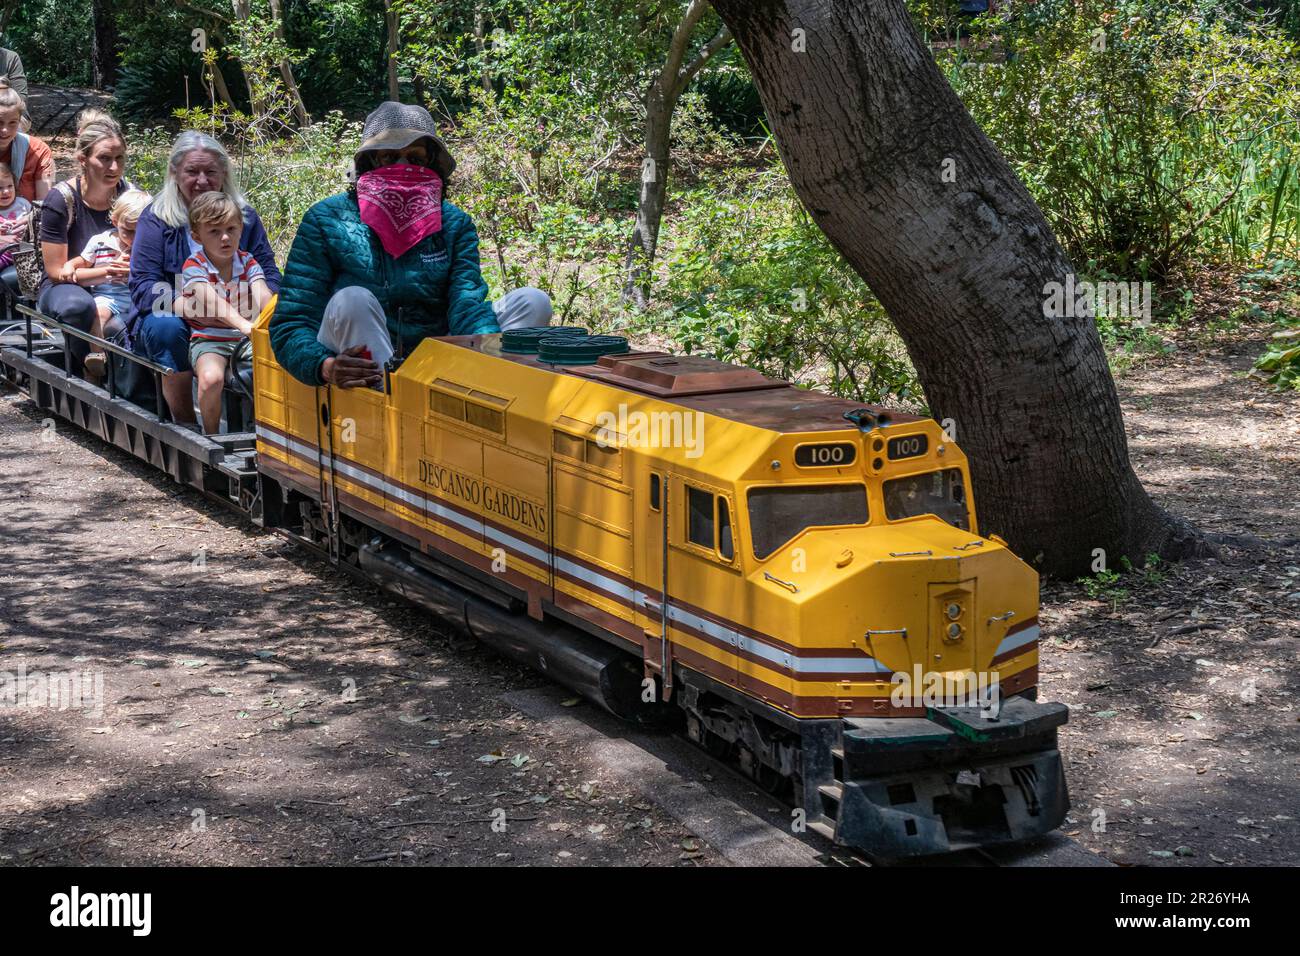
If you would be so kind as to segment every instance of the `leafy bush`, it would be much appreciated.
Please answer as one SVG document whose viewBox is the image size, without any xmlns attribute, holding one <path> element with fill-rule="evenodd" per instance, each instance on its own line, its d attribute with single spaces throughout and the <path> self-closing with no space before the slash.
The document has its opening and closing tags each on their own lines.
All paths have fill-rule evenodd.
<svg viewBox="0 0 1300 956">
<path fill-rule="evenodd" d="M 119 68 L 113 110 L 116 117 L 122 122 L 151 123 L 187 106 L 186 97 L 187 87 L 192 101 L 205 102 L 207 97 L 200 60 L 186 49 L 164 49 L 147 58 L 134 58 Z"/>
<path fill-rule="evenodd" d="M 88 49 L 88 37 L 68 28 L 70 23 L 91 23 L 91 4 L 90 0 L 23 0 L 6 30 L 4 46 L 19 51 L 30 83 L 88 86 L 91 82 Z"/>
<path fill-rule="evenodd" d="M 1090 262 L 1127 277 L 1164 277 L 1177 264 L 1225 255 L 1243 259 L 1297 241 L 1300 224 L 1300 186 L 1294 174 L 1300 142 L 1297 48 L 1274 29 L 1252 20 L 1200 13 L 1195 0 L 1042 0 L 1030 8 L 1017 5 L 978 20 L 977 32 L 987 46 L 946 52 L 941 58 L 951 82 L 976 119 L 1003 152 L 1044 209 L 1056 233 L 1077 263 Z"/>
<path fill-rule="evenodd" d="M 654 328 L 686 352 L 706 352 L 724 360 L 749 365 L 769 375 L 864 401 L 918 402 L 919 388 L 905 351 L 878 302 L 803 210 L 779 166 L 759 171 L 729 171 L 682 194 L 680 214 L 670 220 L 664 237 L 663 296 L 673 304 L 670 310 L 639 319 L 641 328 Z"/>
<path fill-rule="evenodd" d="M 706 72 L 698 81 L 696 87 L 713 119 L 724 128 L 736 135 L 751 137 L 764 135 L 765 115 L 758 92 L 747 69 L 742 65 L 724 65 Z"/>
<path fill-rule="evenodd" d="M 1268 351 L 1257 361 L 1255 368 L 1264 380 L 1280 389 L 1291 389 L 1300 390 L 1300 328 L 1288 331 L 1276 333 Z"/>
</svg>

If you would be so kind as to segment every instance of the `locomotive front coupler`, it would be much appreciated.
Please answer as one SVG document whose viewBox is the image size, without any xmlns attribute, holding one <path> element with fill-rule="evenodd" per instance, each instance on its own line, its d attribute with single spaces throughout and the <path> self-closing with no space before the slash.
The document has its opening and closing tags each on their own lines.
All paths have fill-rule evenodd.
<svg viewBox="0 0 1300 956">
<path fill-rule="evenodd" d="M 844 718 L 838 748 L 833 749 L 833 783 L 819 787 L 823 814 L 834 823 L 834 842 L 886 859 L 937 854 L 1028 839 L 1049 833 L 1061 824 L 1070 805 L 1057 742 L 1057 728 L 1068 720 L 1068 709 L 1061 703 L 1039 703 L 1023 696 L 1004 700 L 996 718 L 989 719 L 978 707 L 928 708 L 925 718 Z"/>
</svg>

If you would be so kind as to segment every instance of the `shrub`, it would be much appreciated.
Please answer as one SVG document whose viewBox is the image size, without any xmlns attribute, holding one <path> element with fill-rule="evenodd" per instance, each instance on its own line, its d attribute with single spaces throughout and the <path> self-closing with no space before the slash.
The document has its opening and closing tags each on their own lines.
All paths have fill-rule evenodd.
<svg viewBox="0 0 1300 956">
<path fill-rule="evenodd" d="M 1297 48 L 1275 29 L 1243 15 L 1236 18 L 1201 12 L 1194 0 L 1042 0 L 1031 7 L 1013 6 L 979 20 L 978 35 L 988 46 L 945 52 L 941 58 L 953 86 L 1035 196 L 1071 257 L 1128 277 L 1164 277 L 1176 264 L 1219 256 L 1246 258 L 1298 239 L 1300 188 L 1293 175 L 1300 144 Z"/>
</svg>

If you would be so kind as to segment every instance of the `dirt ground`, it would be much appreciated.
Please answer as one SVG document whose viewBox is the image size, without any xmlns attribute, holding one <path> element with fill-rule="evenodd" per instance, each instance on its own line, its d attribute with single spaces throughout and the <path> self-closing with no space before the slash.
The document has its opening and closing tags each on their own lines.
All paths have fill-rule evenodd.
<svg viewBox="0 0 1300 956">
<path fill-rule="evenodd" d="M 22 397 L 0 394 L 0 670 L 101 675 L 104 710 L 0 707 L 0 863 L 386 863 L 703 865 L 724 862 L 705 842 L 588 763 L 582 751 L 500 701 L 502 693 L 541 684 L 539 677 L 440 631 L 427 617 L 325 567 L 275 536 L 251 532 L 239 519 L 64 424 L 50 429 Z M 1221 538 L 1221 558 L 1128 575 L 1099 592 L 1075 583 L 1049 583 L 1044 593 L 1043 697 L 1073 708 L 1061 741 L 1075 807 L 1064 829 L 1088 849 L 1124 865 L 1300 864 L 1296 691 L 1300 598 L 1300 395 L 1280 396 L 1244 377 L 1268 332 L 1257 325 L 1217 339 L 1182 343 L 1177 351 L 1131 370 L 1119 381 L 1137 469 L 1156 500 Z"/>
<path fill-rule="evenodd" d="M 1256 324 L 1217 338 L 1179 341 L 1177 351 L 1121 377 L 1119 384 L 1135 468 L 1155 500 L 1218 538 L 1221 558 L 1128 574 L 1098 595 L 1077 584 L 1051 583 L 1042 594 L 1042 696 L 1072 707 L 1061 741 L 1074 808 L 1063 831 L 1116 863 L 1135 865 L 1300 865 L 1300 706 L 1300 665 L 1300 393 L 1278 394 L 1245 377 L 1263 349 L 1270 327 Z"/>
</svg>

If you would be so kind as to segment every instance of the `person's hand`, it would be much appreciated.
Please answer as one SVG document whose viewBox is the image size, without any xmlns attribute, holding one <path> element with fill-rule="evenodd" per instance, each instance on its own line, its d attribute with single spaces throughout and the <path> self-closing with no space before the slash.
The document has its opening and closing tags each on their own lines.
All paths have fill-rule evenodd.
<svg viewBox="0 0 1300 956">
<path fill-rule="evenodd" d="M 69 261 L 64 263 L 60 271 L 59 281 L 67 283 L 76 283 L 75 275 L 77 267 Z"/>
<path fill-rule="evenodd" d="M 107 274 L 106 278 L 109 282 L 119 284 L 125 284 L 128 280 L 130 272 L 129 262 L 123 262 L 119 260 L 114 260 L 107 265 Z"/>
<path fill-rule="evenodd" d="M 382 374 L 378 364 L 367 358 L 360 357 L 366 350 L 364 346 L 355 346 L 336 356 L 328 358 L 322 363 L 321 376 L 325 382 L 343 388 L 367 387 L 379 384 L 382 380 Z"/>
</svg>

